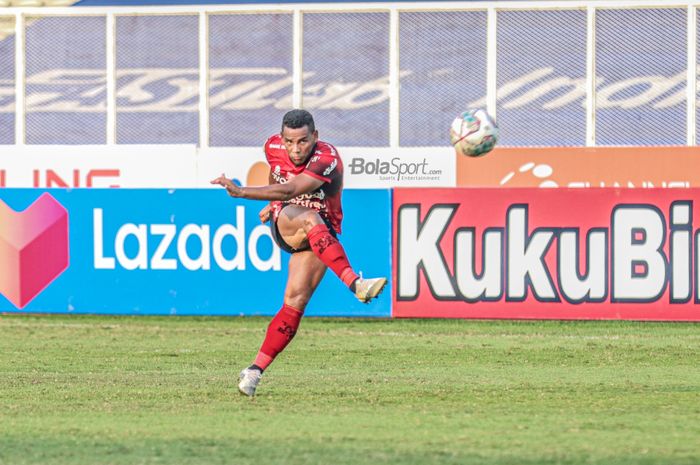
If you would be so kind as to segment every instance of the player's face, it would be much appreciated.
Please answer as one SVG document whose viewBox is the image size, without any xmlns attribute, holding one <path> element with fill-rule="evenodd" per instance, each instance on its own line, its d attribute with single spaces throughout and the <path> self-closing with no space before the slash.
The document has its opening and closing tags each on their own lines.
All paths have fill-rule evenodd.
<svg viewBox="0 0 700 465">
<path fill-rule="evenodd" d="M 316 142 L 318 135 L 317 131 L 310 133 L 307 125 L 297 129 L 289 128 L 285 126 L 281 134 L 282 138 L 291 161 L 297 166 L 305 163 Z"/>
</svg>

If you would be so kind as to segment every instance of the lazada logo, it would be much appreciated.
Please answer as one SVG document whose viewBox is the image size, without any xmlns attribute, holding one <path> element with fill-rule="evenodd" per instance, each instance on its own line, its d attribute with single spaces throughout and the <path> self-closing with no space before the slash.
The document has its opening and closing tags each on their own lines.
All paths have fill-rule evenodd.
<svg viewBox="0 0 700 465">
<path fill-rule="evenodd" d="M 24 211 L 15 211 L 0 200 L 0 293 L 18 308 L 22 309 L 65 270 L 69 263 L 68 214 L 65 208 L 48 193 L 44 193 Z"/>
<path fill-rule="evenodd" d="M 182 267 L 190 271 L 211 270 L 213 261 L 220 269 L 227 271 L 239 270 L 245 272 L 248 260 L 257 271 L 280 271 L 282 267 L 280 249 L 274 246 L 268 256 L 261 256 L 258 246 L 259 242 L 273 242 L 269 227 L 265 225 L 258 225 L 250 230 L 246 228 L 244 206 L 236 206 L 236 224 L 223 224 L 212 230 L 211 225 L 190 223 L 180 226 L 170 223 L 146 224 L 125 223 L 115 230 L 106 230 L 103 219 L 105 214 L 101 208 L 93 208 L 93 249 L 95 269 L 115 270 L 119 267 L 129 270 L 176 270 Z M 187 246 L 190 241 L 198 244 L 198 252 L 193 255 Z M 128 240 L 137 245 L 135 253 L 128 253 L 126 244 Z M 235 243 L 235 253 L 227 256 L 226 252 L 231 250 L 230 245 L 225 245 L 230 239 Z M 108 248 L 114 252 L 106 252 Z"/>
</svg>

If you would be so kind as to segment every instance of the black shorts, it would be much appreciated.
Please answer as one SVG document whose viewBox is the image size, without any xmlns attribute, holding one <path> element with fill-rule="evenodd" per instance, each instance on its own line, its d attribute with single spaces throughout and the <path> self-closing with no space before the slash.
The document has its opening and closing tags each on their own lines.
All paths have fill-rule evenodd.
<svg viewBox="0 0 700 465">
<path fill-rule="evenodd" d="M 307 250 L 310 250 L 310 244 L 304 247 L 299 249 L 292 248 L 290 245 L 285 242 L 279 232 L 277 225 L 277 221 L 270 219 L 270 223 L 271 234 L 274 241 L 282 250 L 286 252 L 291 254 Z M 321 216 L 329 231 L 334 238 L 337 238 L 337 233 L 331 225 L 329 221 L 325 217 Z"/>
</svg>

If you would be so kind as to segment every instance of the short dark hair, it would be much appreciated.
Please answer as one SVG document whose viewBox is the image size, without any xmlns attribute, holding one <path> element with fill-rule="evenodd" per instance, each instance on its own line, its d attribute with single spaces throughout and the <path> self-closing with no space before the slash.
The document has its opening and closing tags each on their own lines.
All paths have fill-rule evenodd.
<svg viewBox="0 0 700 465">
<path fill-rule="evenodd" d="M 315 124 L 312 115 L 308 111 L 301 109 L 295 109 L 286 113 L 283 118 L 282 125 L 282 132 L 286 126 L 287 128 L 296 129 L 308 126 L 309 132 L 312 133 L 315 131 Z"/>
</svg>

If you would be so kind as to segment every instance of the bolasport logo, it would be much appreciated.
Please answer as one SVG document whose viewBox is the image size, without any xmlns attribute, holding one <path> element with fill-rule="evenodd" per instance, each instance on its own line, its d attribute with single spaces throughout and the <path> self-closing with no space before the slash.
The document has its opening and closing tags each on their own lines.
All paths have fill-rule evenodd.
<svg viewBox="0 0 700 465">
<path fill-rule="evenodd" d="M 16 211 L 0 200 L 0 293 L 8 299 L 17 309 L 22 309 L 60 275 L 65 271 L 69 264 L 69 245 L 68 212 L 57 200 L 48 193 L 44 193 L 24 211 Z"/>
<path fill-rule="evenodd" d="M 353 157 L 348 166 L 351 175 L 376 177 L 379 181 L 415 181 L 440 180 L 442 173 L 442 169 L 431 168 L 427 158 L 423 158 L 421 161 L 411 162 L 404 160 L 399 157 L 395 157 L 387 161 L 376 157 L 371 159 L 362 157 Z"/>
</svg>

